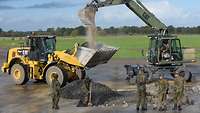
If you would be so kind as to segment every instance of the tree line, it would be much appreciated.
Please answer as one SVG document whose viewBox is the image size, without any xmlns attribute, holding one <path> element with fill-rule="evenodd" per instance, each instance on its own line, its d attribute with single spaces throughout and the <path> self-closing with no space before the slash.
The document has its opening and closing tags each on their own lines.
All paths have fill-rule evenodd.
<svg viewBox="0 0 200 113">
<path fill-rule="evenodd" d="M 4 31 L 4 30 L 0 28 L 0 37 L 21 37 L 29 35 L 33 32 L 38 35 L 49 35 L 66 36 L 71 36 L 73 37 L 78 36 L 82 36 L 86 35 L 86 28 L 83 26 L 77 26 L 79 27 L 71 28 L 60 27 L 54 28 L 47 28 L 46 30 L 28 31 L 24 32 L 20 31 L 8 30 L 10 31 Z M 105 28 L 97 27 L 97 34 L 101 36 L 106 35 L 126 35 L 143 34 L 151 34 L 155 32 L 153 29 L 147 26 L 138 27 L 136 26 L 124 26 L 122 27 L 113 27 Z M 168 26 L 168 32 L 172 34 L 200 34 L 200 26 L 194 27 L 178 27 Z"/>
</svg>

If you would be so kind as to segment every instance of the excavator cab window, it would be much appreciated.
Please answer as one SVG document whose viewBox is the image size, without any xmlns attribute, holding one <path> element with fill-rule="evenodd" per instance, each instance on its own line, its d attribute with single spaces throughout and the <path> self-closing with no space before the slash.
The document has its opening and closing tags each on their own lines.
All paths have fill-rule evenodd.
<svg viewBox="0 0 200 113">
<path fill-rule="evenodd" d="M 160 55 L 159 60 L 162 61 L 169 61 L 167 62 L 172 61 L 179 61 L 183 60 L 181 46 L 180 40 L 176 38 L 170 38 L 170 37 L 167 39 L 162 39 L 161 44 L 162 46 L 160 48 Z"/>
<path fill-rule="evenodd" d="M 148 55 L 148 61 L 152 63 L 153 63 L 153 64 L 158 62 L 157 56 L 158 52 L 158 46 L 157 48 L 158 44 L 158 40 L 154 38 L 150 38 L 149 46 Z"/>
<path fill-rule="evenodd" d="M 159 64 L 168 63 L 166 62 L 170 63 L 172 61 L 174 62 L 183 60 L 183 57 L 181 48 L 181 44 L 179 39 L 174 37 L 159 37 L 153 36 L 149 38 L 151 39 L 150 40 L 148 52 L 148 61 L 153 64 Z"/>
<path fill-rule="evenodd" d="M 159 61 L 166 60 L 166 61 L 169 60 L 171 55 L 170 54 L 170 39 L 161 39 L 160 43 L 161 41 L 160 45 L 159 52 Z"/>
<path fill-rule="evenodd" d="M 179 39 L 172 39 L 171 42 L 171 52 L 172 60 L 175 61 L 179 61 L 183 60 L 182 49 L 181 48 L 181 44 Z"/>
</svg>

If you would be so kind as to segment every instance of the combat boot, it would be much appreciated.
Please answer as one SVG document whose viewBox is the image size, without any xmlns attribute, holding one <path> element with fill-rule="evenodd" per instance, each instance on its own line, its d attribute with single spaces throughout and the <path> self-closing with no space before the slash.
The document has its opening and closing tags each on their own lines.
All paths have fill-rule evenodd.
<svg viewBox="0 0 200 113">
<path fill-rule="evenodd" d="M 177 104 L 174 104 L 174 108 L 173 106 L 172 110 L 177 110 Z"/>
<path fill-rule="evenodd" d="M 181 106 L 178 106 L 178 111 L 181 111 L 182 110 Z"/>
<path fill-rule="evenodd" d="M 58 104 L 57 106 L 56 104 L 54 107 L 55 110 L 58 110 L 59 108 Z"/>
<path fill-rule="evenodd" d="M 163 111 L 167 111 L 167 106 L 165 105 L 163 109 L 165 110 Z"/>
<path fill-rule="evenodd" d="M 165 110 L 161 107 L 159 107 L 159 111 L 163 111 Z"/>
<path fill-rule="evenodd" d="M 55 109 L 54 105 L 53 107 L 52 105 L 52 109 Z"/>
<path fill-rule="evenodd" d="M 143 108 L 140 110 L 145 111 L 148 109 L 143 107 Z"/>
</svg>

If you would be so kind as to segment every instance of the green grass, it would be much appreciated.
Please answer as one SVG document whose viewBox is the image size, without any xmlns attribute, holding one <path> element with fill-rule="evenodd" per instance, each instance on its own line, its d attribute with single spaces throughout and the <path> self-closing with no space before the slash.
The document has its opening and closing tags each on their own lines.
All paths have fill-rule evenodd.
<svg viewBox="0 0 200 113">
<path fill-rule="evenodd" d="M 135 35 L 133 36 L 98 36 L 97 38 L 97 42 L 103 43 L 109 45 L 120 48 L 116 55 L 115 53 L 114 59 L 115 58 L 142 58 L 141 51 L 142 48 L 147 49 L 148 47 L 148 39 L 146 35 Z M 85 41 L 85 37 L 74 37 L 76 38 L 68 37 L 58 37 L 57 40 L 57 50 L 63 50 L 68 48 L 72 48 L 75 42 L 81 43 Z M 200 48 L 200 35 L 180 35 L 178 36 L 181 40 L 182 44 L 183 47 L 187 47 Z M 11 47 L 9 46 L 16 47 L 21 42 L 23 41 L 21 40 L 2 39 L 0 37 L 0 47 Z M 200 56 L 200 52 L 198 52 L 197 55 Z"/>
<path fill-rule="evenodd" d="M 184 47 L 200 48 L 200 35 L 180 35 L 179 37 L 181 40 L 183 48 Z"/>
</svg>

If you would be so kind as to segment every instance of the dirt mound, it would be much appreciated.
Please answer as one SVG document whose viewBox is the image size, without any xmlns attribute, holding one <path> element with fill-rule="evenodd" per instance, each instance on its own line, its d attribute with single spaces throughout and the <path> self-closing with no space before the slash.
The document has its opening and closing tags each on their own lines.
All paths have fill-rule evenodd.
<svg viewBox="0 0 200 113">
<path fill-rule="evenodd" d="M 117 98 L 121 97 L 121 96 L 118 92 L 114 91 L 105 85 L 99 83 L 93 82 L 92 83 L 92 104 L 96 106 L 105 104 L 105 102 L 111 101 L 116 99 Z M 72 99 L 83 99 L 84 95 L 85 95 L 83 91 L 82 92 L 81 88 L 84 84 L 84 80 L 78 80 L 76 81 L 72 81 L 74 82 L 70 83 L 64 87 L 62 88 L 61 95 L 63 98 Z"/>
</svg>

